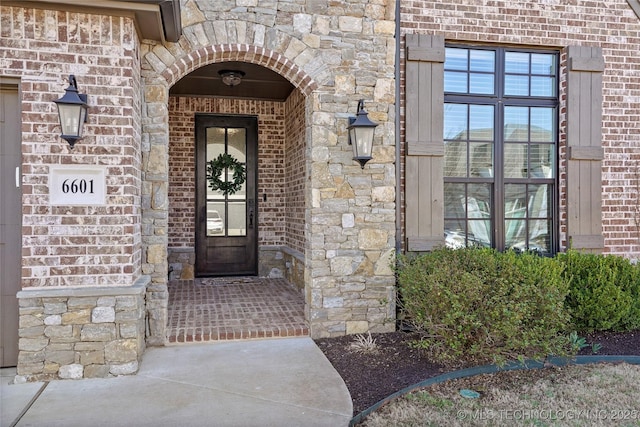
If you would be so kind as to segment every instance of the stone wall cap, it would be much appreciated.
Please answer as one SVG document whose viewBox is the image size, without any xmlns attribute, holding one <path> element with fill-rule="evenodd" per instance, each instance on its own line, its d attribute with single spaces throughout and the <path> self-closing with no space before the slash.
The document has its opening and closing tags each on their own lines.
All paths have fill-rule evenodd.
<svg viewBox="0 0 640 427">
<path fill-rule="evenodd" d="M 25 288 L 17 293 L 17 298 L 33 298 L 72 297 L 112 296 L 144 294 L 146 288 L 151 281 L 151 276 L 145 275 L 137 279 L 132 285 L 126 286 L 104 286 L 64 287 L 49 287 Z"/>
<path fill-rule="evenodd" d="M 259 250 L 268 251 L 281 251 L 285 253 L 301 260 L 304 260 L 304 254 L 299 251 L 284 245 L 261 245 Z"/>
</svg>

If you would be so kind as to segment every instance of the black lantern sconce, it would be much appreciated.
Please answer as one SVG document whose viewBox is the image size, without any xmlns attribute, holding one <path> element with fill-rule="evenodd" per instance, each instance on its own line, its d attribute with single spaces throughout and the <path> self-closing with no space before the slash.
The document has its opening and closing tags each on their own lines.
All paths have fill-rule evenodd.
<svg viewBox="0 0 640 427">
<path fill-rule="evenodd" d="M 62 131 L 61 138 L 65 139 L 73 149 L 75 142 L 82 137 L 83 124 L 87 121 L 87 95 L 78 93 L 77 83 L 74 75 L 70 75 L 69 80 L 69 87 L 65 89 L 65 94 L 59 99 L 55 100 L 58 110 L 60 123 Z"/>
<path fill-rule="evenodd" d="M 368 118 L 368 114 L 364 109 L 364 101 L 360 100 L 358 103 L 357 117 L 349 117 L 349 125 L 347 128 L 349 137 L 348 142 L 352 146 L 354 155 L 353 159 L 359 162 L 363 170 L 367 162 L 372 159 L 372 151 L 374 132 L 378 124 L 372 121 Z"/>
</svg>

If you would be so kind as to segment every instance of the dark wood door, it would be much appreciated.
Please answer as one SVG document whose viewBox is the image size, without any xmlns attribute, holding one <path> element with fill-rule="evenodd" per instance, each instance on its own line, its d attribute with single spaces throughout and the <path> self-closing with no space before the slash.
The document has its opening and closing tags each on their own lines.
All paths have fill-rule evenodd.
<svg viewBox="0 0 640 427">
<path fill-rule="evenodd" d="M 257 258 L 257 158 L 257 116 L 227 116 L 207 114 L 197 114 L 196 119 L 196 276 L 256 275 L 258 271 Z M 239 183 L 238 164 L 244 167 L 244 183 L 235 191 L 224 188 L 220 189 L 220 183 Z M 210 161 L 216 166 L 233 162 L 228 168 L 213 168 L 220 173 L 211 173 Z M 217 185 L 212 186 L 209 177 L 217 175 Z M 227 161 L 215 162 L 222 157 Z"/>
</svg>

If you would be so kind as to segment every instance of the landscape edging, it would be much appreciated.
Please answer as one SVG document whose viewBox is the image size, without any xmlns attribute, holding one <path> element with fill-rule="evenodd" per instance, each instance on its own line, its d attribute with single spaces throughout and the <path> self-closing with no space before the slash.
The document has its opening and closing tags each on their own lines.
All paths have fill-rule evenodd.
<svg viewBox="0 0 640 427">
<path fill-rule="evenodd" d="M 524 363 L 516 362 L 509 363 L 501 367 L 494 365 L 487 365 L 463 369 L 454 371 L 433 377 L 402 389 L 386 397 L 358 414 L 351 419 L 349 426 L 351 427 L 357 425 L 373 412 L 389 402 L 409 393 L 417 389 L 440 383 L 449 380 L 473 376 L 481 374 L 488 374 L 503 371 L 534 369 L 541 369 L 550 365 L 555 366 L 578 365 L 601 363 L 627 363 L 636 365 L 640 365 L 640 356 L 630 356 L 595 355 L 591 356 L 576 356 L 572 358 L 562 357 L 554 357 L 548 358 L 543 362 L 533 360 L 525 361 Z"/>
</svg>

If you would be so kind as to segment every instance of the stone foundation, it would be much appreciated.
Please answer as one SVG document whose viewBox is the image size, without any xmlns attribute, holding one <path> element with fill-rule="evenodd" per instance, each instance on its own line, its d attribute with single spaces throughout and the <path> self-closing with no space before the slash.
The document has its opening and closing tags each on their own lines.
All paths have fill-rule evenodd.
<svg viewBox="0 0 640 427">
<path fill-rule="evenodd" d="M 283 278 L 300 290 L 304 290 L 304 255 L 298 251 L 294 250 L 290 248 L 276 245 L 270 246 L 259 246 L 259 261 L 258 274 L 260 277 Z M 168 248 L 169 280 L 189 280 L 194 278 L 195 252 L 194 248 Z"/>
<path fill-rule="evenodd" d="M 302 291 L 305 285 L 304 280 L 304 254 L 287 247 L 279 246 L 263 246 L 259 248 L 259 277 L 284 278 L 298 289 Z"/>
<path fill-rule="evenodd" d="M 24 289 L 17 294 L 19 301 L 19 352 L 16 383 L 31 381 L 47 381 L 57 379 L 101 378 L 122 375 L 135 374 L 145 348 L 145 292 L 150 277 L 144 276 L 132 286 L 65 288 L 48 289 L 44 288 Z"/>
<path fill-rule="evenodd" d="M 195 248 L 168 248 L 169 280 L 187 280 L 194 279 L 195 253 Z"/>
</svg>

